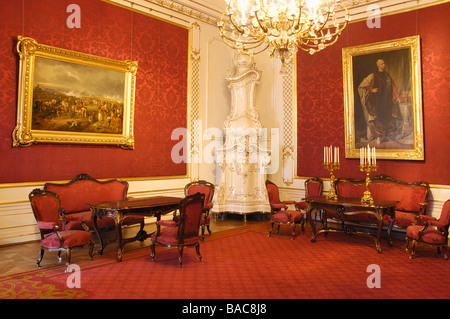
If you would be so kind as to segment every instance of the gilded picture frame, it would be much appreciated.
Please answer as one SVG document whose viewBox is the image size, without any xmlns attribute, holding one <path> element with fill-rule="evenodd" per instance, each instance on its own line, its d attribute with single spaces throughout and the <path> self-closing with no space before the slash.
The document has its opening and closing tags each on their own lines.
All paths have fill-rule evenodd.
<svg viewBox="0 0 450 319">
<path fill-rule="evenodd" d="M 342 49 L 343 65 L 344 110 L 345 126 L 345 158 L 360 158 L 360 148 L 369 145 L 376 148 L 377 159 L 404 160 L 424 160 L 424 149 L 421 78 L 420 39 L 418 35 L 404 38 L 344 48 Z"/>
<path fill-rule="evenodd" d="M 37 143 L 82 144 L 91 144 L 114 145 L 127 149 L 134 149 L 134 110 L 136 77 L 138 62 L 129 60 L 121 61 L 87 54 L 55 47 L 39 43 L 33 38 L 18 36 L 17 51 L 20 57 L 19 66 L 18 100 L 17 113 L 17 124 L 13 132 L 13 147 L 29 146 Z"/>
</svg>

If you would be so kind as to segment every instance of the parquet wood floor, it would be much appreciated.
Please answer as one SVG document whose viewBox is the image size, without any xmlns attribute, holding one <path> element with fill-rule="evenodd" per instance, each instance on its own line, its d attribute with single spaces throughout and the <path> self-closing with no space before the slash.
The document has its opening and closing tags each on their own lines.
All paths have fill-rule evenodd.
<svg viewBox="0 0 450 319">
<path fill-rule="evenodd" d="M 37 269 L 35 262 L 38 257 L 40 247 L 40 243 L 37 241 L 26 243 L 0 247 L 0 276 L 18 273 Z M 224 219 L 218 218 L 211 218 L 211 223 L 210 227 L 212 232 L 220 231 L 245 225 L 242 215 L 226 215 Z M 41 263 L 41 267 L 45 267 L 58 265 L 58 260 L 56 256 L 56 252 L 51 252 L 45 251 L 43 259 Z M 88 248 L 73 249 L 72 253 L 71 262 L 75 264 L 77 259 L 86 259 L 88 255 Z M 140 248 L 149 246 L 150 238 L 142 242 L 133 242 L 125 246 L 125 251 Z M 256 214 L 247 216 L 246 224 L 261 222 L 261 216 Z M 105 248 L 104 253 L 113 252 L 117 250 L 117 245 L 113 243 Z M 153 224 L 145 226 L 147 233 L 153 232 L 157 227 Z M 134 228 L 129 228 L 125 234 L 131 237 L 137 232 Z M 110 232 L 108 236 L 114 236 L 115 232 Z M 65 256 L 62 254 L 63 260 L 63 264 L 65 261 Z M 99 245 L 96 245 L 96 250 Z"/>
</svg>

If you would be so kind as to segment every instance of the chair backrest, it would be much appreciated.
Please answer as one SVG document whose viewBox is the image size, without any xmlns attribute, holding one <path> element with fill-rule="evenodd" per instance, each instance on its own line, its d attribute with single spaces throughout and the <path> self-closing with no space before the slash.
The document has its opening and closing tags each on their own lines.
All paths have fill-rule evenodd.
<svg viewBox="0 0 450 319">
<path fill-rule="evenodd" d="M 47 229 L 47 232 L 52 230 L 53 226 L 51 225 L 57 225 L 61 230 L 61 222 L 60 217 L 61 211 L 60 200 L 57 194 L 53 192 L 40 189 L 35 189 L 29 194 L 29 198 L 33 213 L 38 224 L 40 230 L 42 235 L 45 229 Z"/>
<path fill-rule="evenodd" d="M 186 196 L 184 199 L 180 201 L 179 207 L 180 215 L 180 219 L 178 231 L 178 240 L 181 245 L 187 239 L 198 237 L 200 225 L 201 218 L 202 216 L 205 198 L 205 195 L 201 193 L 197 193 L 192 195 Z"/>
<path fill-rule="evenodd" d="M 95 204 L 104 201 L 120 200 L 126 198 L 129 184 L 125 181 L 114 179 L 103 181 L 99 181 L 92 177 L 86 174 L 80 174 L 67 183 L 45 183 L 44 188 L 45 190 L 57 193 L 61 201 L 61 205 L 67 214 L 88 211 L 90 210 L 88 204 Z"/>
<path fill-rule="evenodd" d="M 448 231 L 448 229 L 450 225 L 450 200 L 447 200 L 444 204 L 440 215 L 439 222 L 444 224 L 446 225 L 446 229 L 442 229 L 441 231 Z"/>
<path fill-rule="evenodd" d="M 275 184 L 268 180 L 265 181 L 267 182 L 265 182 L 268 193 L 269 200 L 270 204 L 280 204 L 281 202 L 279 196 L 279 190 L 276 184 Z"/>
<path fill-rule="evenodd" d="M 215 188 L 214 184 L 211 183 L 203 180 L 198 181 L 192 182 L 186 185 L 184 190 L 185 194 L 185 196 L 187 196 L 195 194 L 199 192 L 205 195 L 205 204 L 210 203 L 213 199 Z"/>
<path fill-rule="evenodd" d="M 323 181 L 322 179 L 317 177 L 312 177 L 314 178 L 310 178 L 305 181 L 305 197 L 312 197 L 319 196 L 322 194 L 323 186 Z"/>
</svg>

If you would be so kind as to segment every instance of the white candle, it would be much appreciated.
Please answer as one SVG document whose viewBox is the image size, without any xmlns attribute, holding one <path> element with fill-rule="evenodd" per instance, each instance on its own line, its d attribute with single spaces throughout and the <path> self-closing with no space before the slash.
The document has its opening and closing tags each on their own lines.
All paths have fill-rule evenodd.
<svg viewBox="0 0 450 319">
<path fill-rule="evenodd" d="M 364 148 L 364 166 L 367 162 L 367 148 Z"/>
<path fill-rule="evenodd" d="M 326 163 L 326 147 L 324 147 L 324 163 Z"/>
<path fill-rule="evenodd" d="M 329 148 L 329 155 L 330 155 L 329 159 L 330 163 L 333 162 L 332 146 L 333 145 L 330 145 Z"/>
<path fill-rule="evenodd" d="M 362 150 L 364 149 L 360 148 L 360 165 L 364 164 L 363 163 L 363 161 Z"/>
<path fill-rule="evenodd" d="M 376 164 L 376 150 L 374 146 L 373 148 L 373 160 L 374 158 L 373 162 L 375 166 Z"/>
</svg>

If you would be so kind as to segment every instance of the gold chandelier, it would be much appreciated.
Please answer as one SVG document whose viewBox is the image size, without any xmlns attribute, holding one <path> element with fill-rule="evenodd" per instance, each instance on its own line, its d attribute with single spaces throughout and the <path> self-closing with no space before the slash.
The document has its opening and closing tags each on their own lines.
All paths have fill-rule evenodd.
<svg viewBox="0 0 450 319">
<path fill-rule="evenodd" d="M 225 43 L 232 48 L 244 53 L 251 55 L 257 54 L 268 49 L 271 56 L 276 56 L 284 63 L 292 58 L 299 48 L 312 54 L 334 44 L 349 22 L 350 18 L 347 8 L 336 0 L 226 0 L 227 6 L 218 23 L 221 35 Z M 343 11 L 343 17 L 338 20 L 336 12 Z"/>
</svg>

